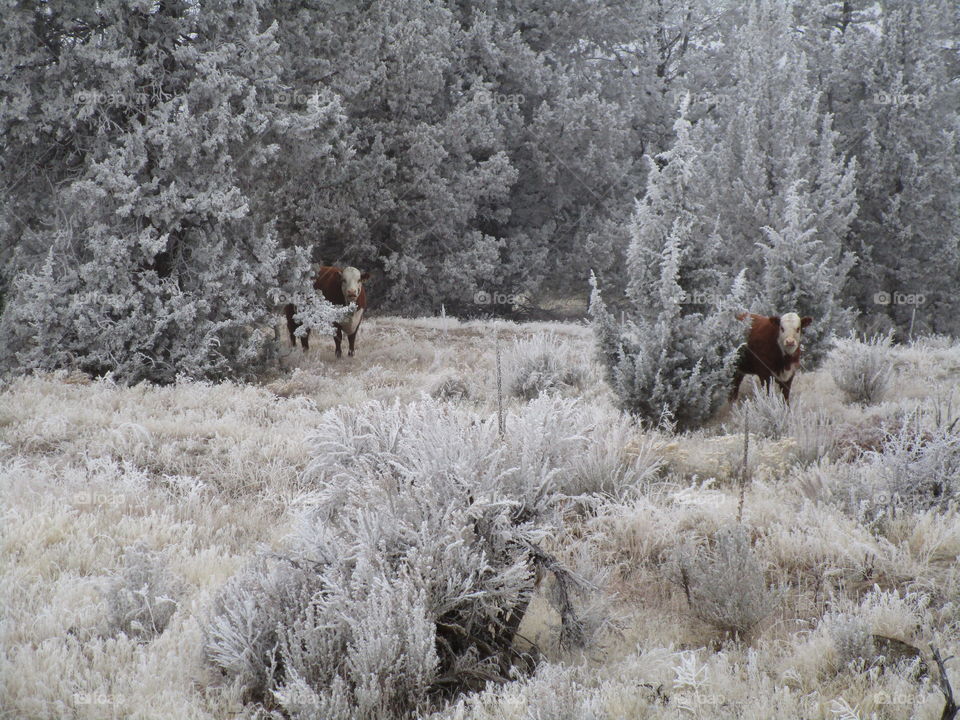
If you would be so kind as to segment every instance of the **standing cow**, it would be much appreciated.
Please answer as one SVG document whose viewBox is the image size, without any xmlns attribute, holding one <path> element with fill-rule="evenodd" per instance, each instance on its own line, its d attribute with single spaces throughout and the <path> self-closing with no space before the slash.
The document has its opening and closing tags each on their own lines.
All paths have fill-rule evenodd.
<svg viewBox="0 0 960 720">
<path fill-rule="evenodd" d="M 363 282 L 369 279 L 369 273 L 350 267 L 341 268 L 323 265 L 319 270 L 313 284 L 315 290 L 320 291 L 327 300 L 335 305 L 344 306 L 355 303 L 356 309 L 347 320 L 334 323 L 335 333 L 334 338 L 337 358 L 342 357 L 341 343 L 343 334 L 346 333 L 349 345 L 348 356 L 354 356 L 356 337 L 367 303 Z M 296 329 L 301 325 L 293 319 L 297 308 L 292 304 L 287 304 L 284 309 L 291 342 L 296 347 Z M 309 329 L 300 339 L 304 353 L 309 347 Z"/>
<path fill-rule="evenodd" d="M 785 402 L 789 402 L 790 386 L 800 363 L 801 351 L 800 345 L 802 329 L 810 325 L 813 319 L 790 312 L 780 316 L 767 316 L 743 313 L 736 316 L 740 322 L 749 318 L 751 322 L 746 342 L 740 347 L 730 398 L 732 402 L 737 400 L 740 385 L 745 375 L 757 375 L 768 392 L 771 378 L 775 379 L 783 395 Z"/>
</svg>

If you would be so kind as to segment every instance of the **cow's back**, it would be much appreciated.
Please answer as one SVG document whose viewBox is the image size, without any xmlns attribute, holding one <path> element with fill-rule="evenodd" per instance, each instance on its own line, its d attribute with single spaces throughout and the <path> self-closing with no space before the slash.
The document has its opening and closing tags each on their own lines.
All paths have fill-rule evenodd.
<svg viewBox="0 0 960 720">
<path fill-rule="evenodd" d="M 324 266 L 320 268 L 314 281 L 314 289 L 321 292 L 328 301 L 336 305 L 347 305 L 343 292 L 340 280 L 341 268 L 330 266 Z"/>
</svg>

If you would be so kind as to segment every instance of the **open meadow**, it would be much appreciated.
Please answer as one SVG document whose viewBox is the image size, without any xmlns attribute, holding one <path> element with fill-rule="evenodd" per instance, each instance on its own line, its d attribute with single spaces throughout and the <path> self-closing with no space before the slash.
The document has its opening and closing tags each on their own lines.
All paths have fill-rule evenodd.
<svg viewBox="0 0 960 720">
<path fill-rule="evenodd" d="M 959 686 L 960 599 L 960 347 L 934 337 L 879 350 L 840 344 L 821 370 L 799 374 L 789 411 L 776 399 L 753 395 L 693 434 L 641 428 L 617 411 L 595 355 L 593 334 L 584 324 L 370 318 L 353 358 L 336 361 L 325 337 L 306 355 L 284 346 L 279 371 L 259 384 L 189 383 L 127 386 L 66 372 L 14 379 L 0 391 L 0 614 L 0 718 L 176 718 L 385 716 L 396 710 L 441 718 L 940 718 L 945 705 L 939 656 L 954 687 Z M 863 372 L 867 355 L 882 366 L 870 403 L 855 403 L 838 388 L 833 374 Z M 502 353 L 503 433 L 497 415 L 496 336 Z M 471 630 L 462 638 L 444 632 L 450 619 Z M 510 636 L 481 629 L 496 616 Z M 743 469 L 745 411 L 751 430 Z"/>
</svg>

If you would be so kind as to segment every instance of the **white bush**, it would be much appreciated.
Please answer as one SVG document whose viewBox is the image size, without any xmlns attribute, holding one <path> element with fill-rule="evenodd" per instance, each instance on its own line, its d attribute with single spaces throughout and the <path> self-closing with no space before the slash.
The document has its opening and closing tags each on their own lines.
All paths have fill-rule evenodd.
<svg viewBox="0 0 960 720">
<path fill-rule="evenodd" d="M 829 370 L 837 387 L 843 392 L 849 402 L 855 402 L 863 405 L 874 404 L 880 401 L 888 390 L 893 372 L 893 360 L 891 356 L 891 335 L 876 335 L 862 342 L 854 338 L 838 340 L 835 348 L 830 354 L 828 362 Z"/>
<path fill-rule="evenodd" d="M 526 664 L 511 645 L 534 588 L 537 571 L 550 571 L 563 591 L 551 593 L 563 617 L 567 640 L 582 640 L 584 629 L 599 625 L 577 619 L 571 604 L 578 582 L 543 551 L 540 544 L 559 529 L 561 489 L 575 489 L 580 470 L 573 463 L 589 442 L 603 441 L 604 417 L 584 429 L 583 409 L 576 401 L 544 398 L 509 416 L 507 437 L 500 439 L 495 416 L 484 418 L 458 407 L 426 399 L 409 405 L 372 403 L 356 408 L 338 408 L 325 413 L 311 440 L 313 458 L 303 478 L 312 488 L 308 506 L 280 559 L 263 558 L 224 589 L 207 629 L 207 657 L 215 667 L 245 686 L 251 699 L 265 700 L 271 693 L 293 718 L 400 718 L 426 709 L 431 692 L 480 688 L 487 680 L 506 679 L 515 663 Z M 637 481 L 645 466 L 620 460 L 610 464 L 611 484 Z"/>
<path fill-rule="evenodd" d="M 732 433 L 743 432 L 745 416 L 749 423 L 749 431 L 759 436 L 774 439 L 779 439 L 790 432 L 791 420 L 791 407 L 784 402 L 780 393 L 776 390 L 765 392 L 761 391 L 740 403 L 734 405 L 730 418 L 727 424 L 727 430 Z"/>
<path fill-rule="evenodd" d="M 776 597 L 767 584 L 762 567 L 752 549 L 748 532 L 742 526 L 728 526 L 720 529 L 712 539 L 712 544 L 704 548 L 683 541 L 673 549 L 669 560 L 674 580 L 681 585 L 689 601 L 690 608 L 695 616 L 713 627 L 719 632 L 735 638 L 742 638 L 750 634 L 772 611 L 776 602 Z"/>
<path fill-rule="evenodd" d="M 811 471 L 816 475 L 815 484 L 823 488 L 826 498 L 856 520 L 876 531 L 888 519 L 898 512 L 922 513 L 931 509 L 945 510 L 960 499 L 960 434 L 955 427 L 930 427 L 922 413 L 903 420 L 897 428 L 886 433 L 879 450 L 865 451 L 859 464 L 829 463 Z"/>
<path fill-rule="evenodd" d="M 587 365 L 582 357 L 578 357 L 575 350 L 568 341 L 553 333 L 541 333 L 528 337 L 514 340 L 503 355 L 503 389 L 509 394 L 525 400 L 530 400 L 548 392 L 580 389 L 587 380 Z"/>
<path fill-rule="evenodd" d="M 133 547 L 125 553 L 123 570 L 113 578 L 107 591 L 106 598 L 109 610 L 109 633 L 122 632 L 131 637 L 148 640 L 163 632 L 178 606 L 176 598 L 182 590 L 182 586 L 165 567 L 161 558 L 141 547 Z"/>
</svg>

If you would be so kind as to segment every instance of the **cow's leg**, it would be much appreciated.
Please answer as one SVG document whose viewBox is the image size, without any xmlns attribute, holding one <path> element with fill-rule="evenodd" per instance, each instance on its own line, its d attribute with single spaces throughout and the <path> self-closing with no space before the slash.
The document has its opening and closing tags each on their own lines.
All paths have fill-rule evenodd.
<svg viewBox="0 0 960 720">
<path fill-rule="evenodd" d="M 355 342 L 357 335 L 356 331 L 347 336 L 349 345 L 348 356 L 353 358 L 355 349 Z"/>
<path fill-rule="evenodd" d="M 734 375 L 732 389 L 729 398 L 730 403 L 734 403 L 738 400 L 740 386 L 745 375 L 742 371 L 737 370 Z"/>
<path fill-rule="evenodd" d="M 782 382 L 777 379 L 777 383 L 782 393 L 785 403 L 789 404 L 790 389 L 792 382 L 792 378 L 786 382 Z"/>
<path fill-rule="evenodd" d="M 766 375 L 761 377 L 761 381 L 765 392 L 768 395 L 770 391 L 771 377 L 770 375 Z"/>
<path fill-rule="evenodd" d="M 302 348 L 305 354 L 309 348 L 309 336 L 310 332 L 309 327 L 301 338 L 300 337 Z"/>
<path fill-rule="evenodd" d="M 335 344 L 335 355 L 338 359 L 342 357 L 341 342 L 342 344 L 342 328 L 337 324 L 336 331 L 334 336 Z"/>
<path fill-rule="evenodd" d="M 294 319 L 294 315 L 296 311 L 294 304 L 287 304 L 284 308 L 287 323 L 287 327 L 291 343 L 294 348 L 296 347 L 297 341 L 295 333 L 298 325 Z"/>
</svg>

